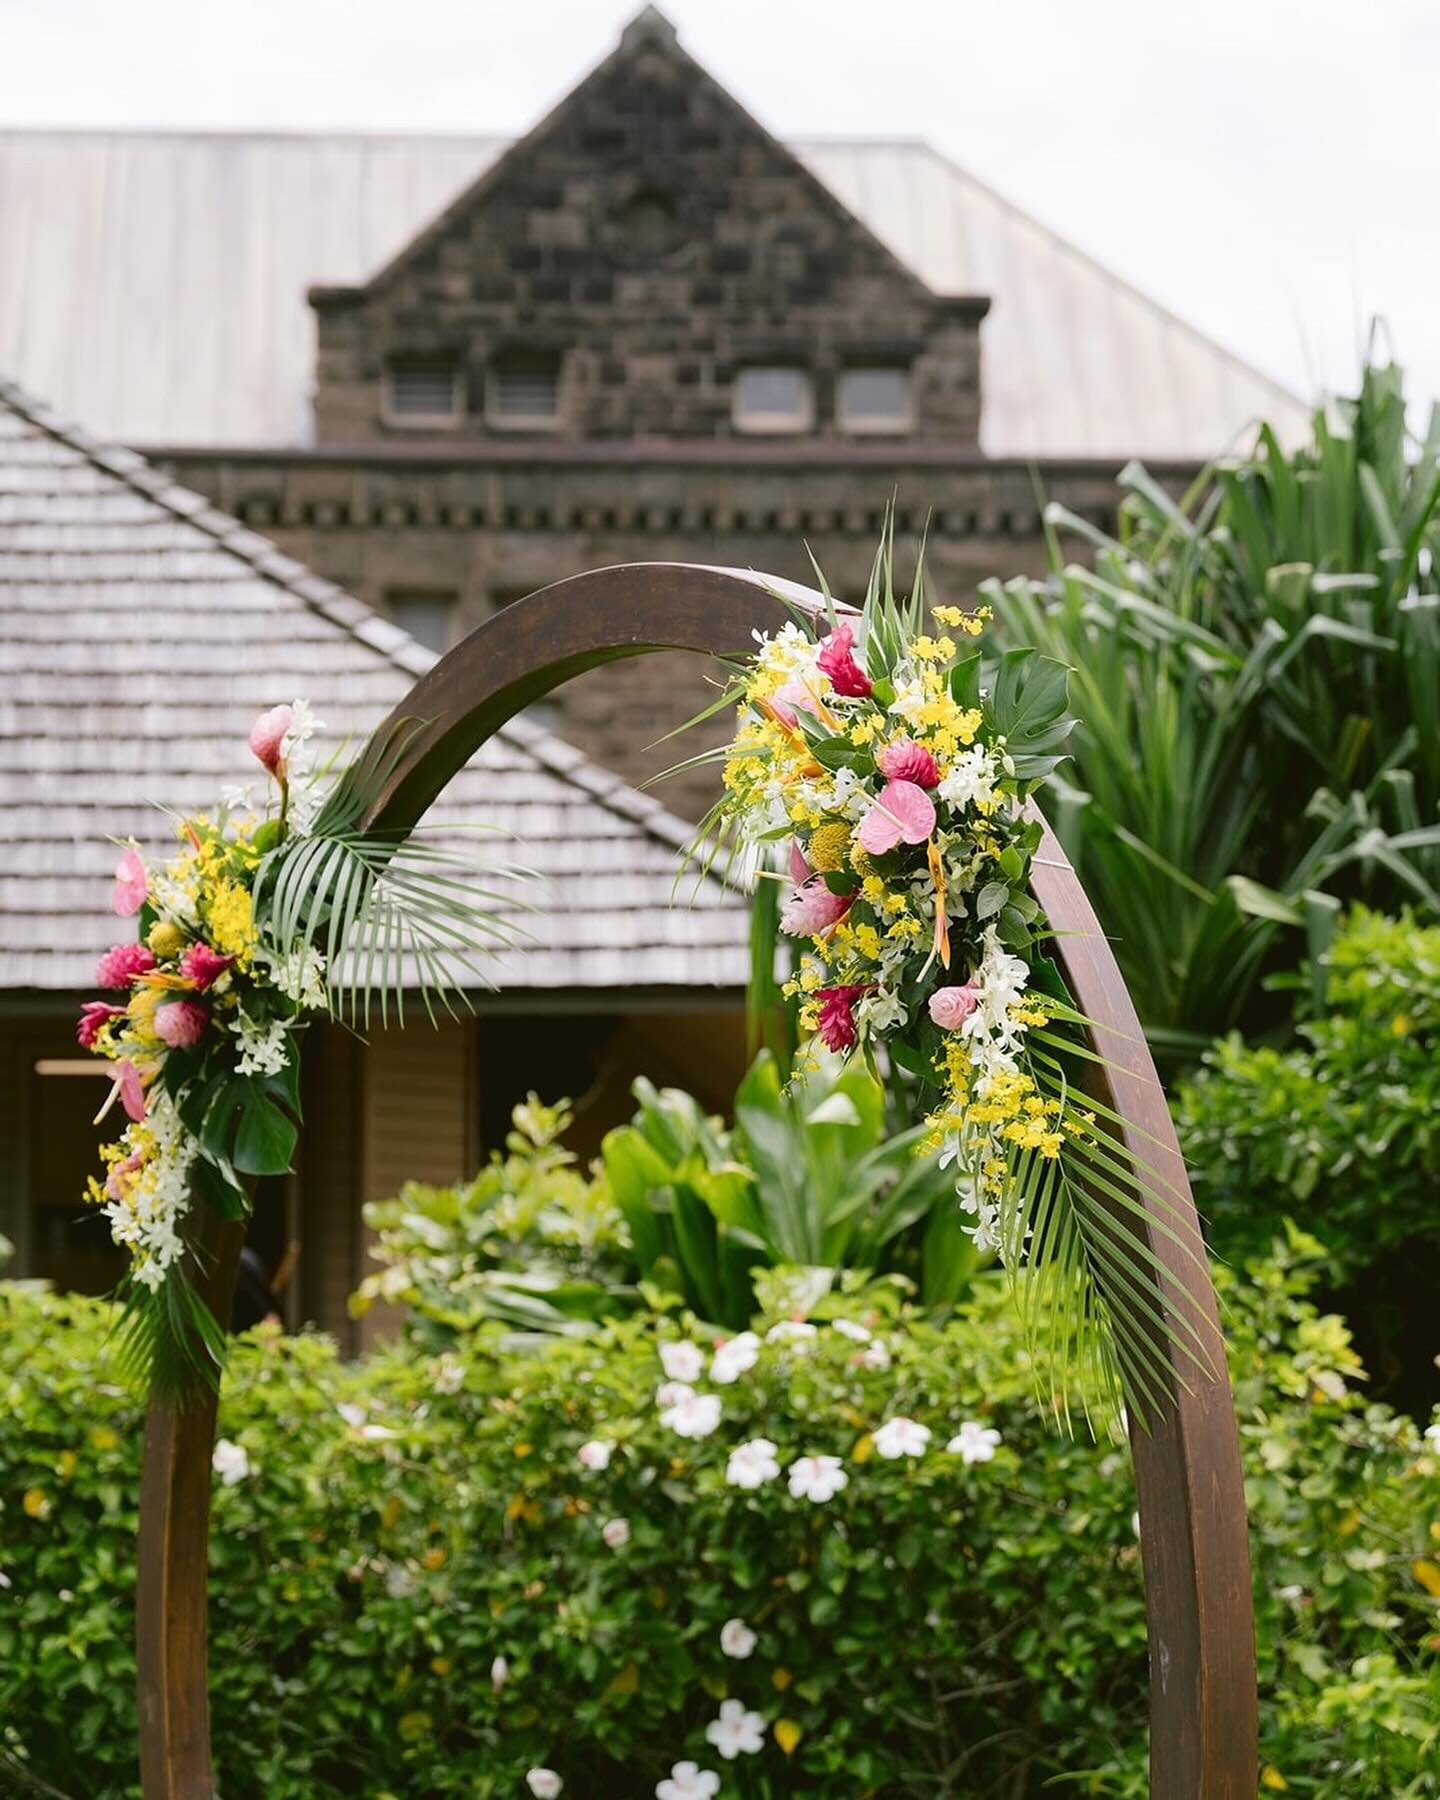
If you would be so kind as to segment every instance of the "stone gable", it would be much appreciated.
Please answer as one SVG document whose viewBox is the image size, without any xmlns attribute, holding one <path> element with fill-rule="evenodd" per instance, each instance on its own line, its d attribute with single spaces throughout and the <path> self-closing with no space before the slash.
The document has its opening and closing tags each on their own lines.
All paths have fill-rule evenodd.
<svg viewBox="0 0 1440 1800">
<path fill-rule="evenodd" d="M 509 437 L 531 433 L 566 440 L 725 437 L 737 432 L 736 379 L 745 370 L 799 369 L 810 396 L 806 423 L 784 433 L 810 439 L 843 436 L 838 389 L 846 370 L 905 370 L 911 416 L 892 431 L 915 439 L 975 445 L 979 420 L 979 327 L 984 301 L 938 297 L 678 46 L 670 26 L 650 8 L 629 26 L 616 51 L 365 287 L 312 290 L 318 322 L 316 429 L 321 442 L 366 442 L 388 437 Z M 421 391 L 413 413 L 396 400 L 396 370 L 411 372 Z M 503 415 L 538 394 L 544 419 Z"/>
</svg>

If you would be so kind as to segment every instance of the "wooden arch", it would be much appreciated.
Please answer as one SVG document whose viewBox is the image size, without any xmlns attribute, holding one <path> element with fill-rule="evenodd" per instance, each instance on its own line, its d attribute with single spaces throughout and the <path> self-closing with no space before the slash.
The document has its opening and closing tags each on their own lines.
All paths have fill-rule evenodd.
<svg viewBox="0 0 1440 1800">
<path fill-rule="evenodd" d="M 1242 1475 L 1215 1300 L 1203 1255 L 1187 1255 L 1152 1218 L 1146 1229 L 1150 1248 L 1164 1269 L 1167 1304 L 1204 1330 L 1217 1377 L 1206 1381 L 1171 1359 L 1172 1407 L 1149 1431 L 1132 1430 L 1150 1654 L 1151 1793 L 1155 1800 L 1248 1800 L 1256 1792 L 1257 1724 L 1250 1576 Z M 785 617 L 771 589 L 804 607 L 819 607 L 819 595 L 754 573 L 684 564 L 634 564 L 583 574 L 541 590 L 487 621 L 421 678 L 390 720 L 424 720 L 370 814 L 369 823 L 408 831 L 481 744 L 513 715 L 578 672 L 644 652 L 677 649 L 728 656 L 747 652 L 754 630 L 773 630 Z M 141 1490 L 137 1609 L 138 1700 L 142 1784 L 146 1800 L 210 1800 L 214 1793 L 209 1740 L 206 1639 L 209 1510 L 216 1403 L 214 1395 L 180 1412 L 155 1404 L 147 1417 Z M 1167 1212 L 1167 1225 L 1200 1246 L 1199 1227 L 1164 1097 L 1121 975 L 1078 880 L 1055 841 L 1049 837 L 1033 872 L 1033 892 L 1058 932 L 1058 955 L 1079 1008 L 1105 1036 L 1105 1097 L 1124 1121 L 1124 1135 L 1183 1200 L 1183 1213 Z M 244 1229 L 203 1212 L 195 1280 L 216 1317 L 227 1318 Z"/>
</svg>

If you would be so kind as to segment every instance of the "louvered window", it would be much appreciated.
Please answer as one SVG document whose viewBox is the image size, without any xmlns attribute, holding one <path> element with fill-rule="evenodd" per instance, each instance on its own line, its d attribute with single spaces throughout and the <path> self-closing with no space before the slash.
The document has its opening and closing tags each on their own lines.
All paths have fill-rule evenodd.
<svg viewBox="0 0 1440 1800">
<path fill-rule="evenodd" d="M 492 424 L 505 428 L 517 429 L 554 426 L 559 415 L 560 364 L 558 356 L 511 357 L 496 363 L 490 371 L 487 386 L 487 416 Z"/>
<path fill-rule="evenodd" d="M 387 371 L 386 411 L 391 420 L 402 423 L 429 424 L 455 422 L 460 414 L 459 369 L 455 359 L 439 357 L 395 359 Z"/>
</svg>

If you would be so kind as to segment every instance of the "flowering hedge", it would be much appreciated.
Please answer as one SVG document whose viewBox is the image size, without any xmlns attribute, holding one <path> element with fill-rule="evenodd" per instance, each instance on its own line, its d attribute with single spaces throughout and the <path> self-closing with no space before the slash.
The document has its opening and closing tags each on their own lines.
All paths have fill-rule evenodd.
<svg viewBox="0 0 1440 1800">
<path fill-rule="evenodd" d="M 1035 1419 L 1017 1327 L 997 1282 L 985 1278 L 963 1316 L 942 1327 L 903 1313 L 893 1286 L 827 1299 L 808 1318 L 711 1345 L 679 1310 L 640 1317 L 526 1358 L 493 1358 L 481 1338 L 436 1358 L 398 1346 L 347 1369 L 323 1339 L 256 1337 L 236 1351 L 222 1404 L 212 1556 L 213 1709 L 217 1763 L 228 1789 L 293 1800 L 339 1795 L 753 1796 L 1034 1793 L 1054 1774 L 1086 1772 L 1081 1792 L 1144 1794 L 1145 1637 L 1128 1459 L 1122 1450 L 1059 1440 Z M 1440 1460 L 1408 1422 L 1357 1399 L 1344 1327 L 1305 1308 L 1296 1271 L 1271 1261 L 1228 1295 L 1255 1528 L 1269 1786 L 1344 1798 L 1434 1792 L 1432 1729 Z M 130 1618 L 139 1420 L 134 1398 L 94 1375 L 109 1314 L 99 1304 L 0 1287 L 0 1576 L 0 1749 L 60 1789 L 99 1800 L 135 1793 Z"/>
</svg>

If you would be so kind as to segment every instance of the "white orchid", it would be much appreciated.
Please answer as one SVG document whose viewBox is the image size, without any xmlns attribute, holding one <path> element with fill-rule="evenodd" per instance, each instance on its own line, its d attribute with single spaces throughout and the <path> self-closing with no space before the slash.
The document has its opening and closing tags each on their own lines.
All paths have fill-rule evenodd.
<svg viewBox="0 0 1440 1800">
<path fill-rule="evenodd" d="M 932 1435 L 929 1428 L 909 1418 L 901 1416 L 886 1421 L 874 1434 L 874 1447 L 877 1454 L 887 1460 L 923 1455 Z"/>
<path fill-rule="evenodd" d="M 666 1376 L 673 1381 L 689 1384 L 700 1379 L 704 1368 L 704 1356 L 698 1345 L 688 1341 L 663 1341 L 659 1346 L 659 1354 Z"/>
<path fill-rule="evenodd" d="M 777 1458 L 777 1447 L 772 1441 L 764 1438 L 757 1438 L 737 1446 L 730 1454 L 727 1462 L 726 1479 L 729 1485 L 752 1490 L 779 1476 L 780 1468 Z"/>
<path fill-rule="evenodd" d="M 681 1437 L 697 1439 L 709 1436 L 718 1426 L 721 1416 L 721 1402 L 717 1396 L 697 1394 L 689 1390 L 660 1414 L 660 1423 Z"/>
<path fill-rule="evenodd" d="M 755 1332 L 745 1331 L 723 1341 L 717 1348 L 711 1362 L 710 1379 L 717 1384 L 728 1385 L 754 1366 L 760 1356 L 761 1342 Z"/>
<path fill-rule="evenodd" d="M 985 1426 L 976 1421 L 966 1420 L 960 1427 L 958 1432 L 949 1442 L 946 1447 L 948 1454 L 958 1455 L 967 1465 L 991 1461 L 1002 1440 L 1001 1433 L 994 1428 Z"/>
<path fill-rule="evenodd" d="M 720 1631 L 720 1646 L 724 1655 L 739 1660 L 747 1659 L 753 1653 L 758 1641 L 756 1633 L 741 1619 L 733 1618 L 726 1621 Z"/>
<path fill-rule="evenodd" d="M 789 1490 L 792 1497 L 807 1499 L 816 1503 L 826 1502 L 848 1485 L 849 1478 L 839 1457 L 831 1455 L 808 1455 L 798 1459 L 790 1465 L 788 1473 Z"/>
<path fill-rule="evenodd" d="M 763 1748 L 765 1725 L 762 1715 L 745 1709 L 742 1701 L 728 1698 L 721 1704 L 719 1716 L 706 1727 L 706 1739 L 726 1761 L 733 1760 L 740 1754 L 758 1754 Z"/>
</svg>

